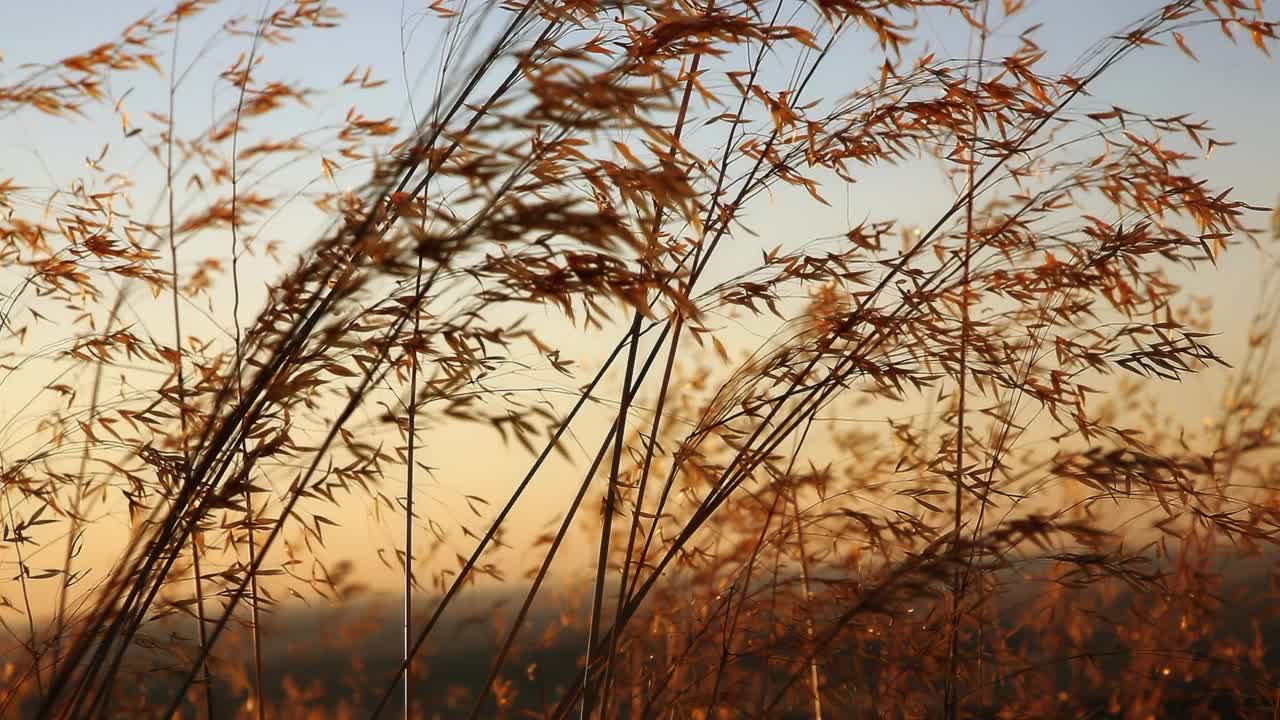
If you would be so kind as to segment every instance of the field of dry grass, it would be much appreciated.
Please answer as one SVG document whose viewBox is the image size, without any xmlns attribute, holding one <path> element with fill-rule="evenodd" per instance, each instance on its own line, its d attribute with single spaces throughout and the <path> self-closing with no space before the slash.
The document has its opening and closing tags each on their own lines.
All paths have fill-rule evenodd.
<svg viewBox="0 0 1280 720">
<path fill-rule="evenodd" d="M 34 40 L 55 21 L 34 5 L 0 28 L 0 652 L 0 718 L 1066 718 L 1279 717 L 1280 463 L 1273 341 L 1280 310 L 1274 248 L 1280 220 L 1254 179 L 1275 155 L 1271 137 L 1228 137 L 1215 126 L 1275 110 L 1274 89 L 1248 88 L 1223 105 L 1220 92 L 1248 72 L 1271 73 L 1277 28 L 1262 0 L 1115 4 L 1079 19 L 1050 0 L 451 0 L 382 2 L 184 0 L 134 20 L 108 4 L 67 10 L 66 42 L 95 39 L 64 54 Z"/>
</svg>

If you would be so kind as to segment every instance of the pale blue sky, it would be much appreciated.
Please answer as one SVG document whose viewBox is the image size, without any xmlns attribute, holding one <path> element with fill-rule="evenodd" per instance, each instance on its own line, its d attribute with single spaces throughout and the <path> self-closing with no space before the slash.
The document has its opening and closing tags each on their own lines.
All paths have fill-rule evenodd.
<svg viewBox="0 0 1280 720">
<path fill-rule="evenodd" d="M 1214 181 L 1236 186 L 1242 199 L 1269 206 L 1280 191 L 1276 171 L 1280 149 L 1272 134 L 1280 117 L 1280 69 L 1247 43 L 1235 48 L 1213 27 L 1204 27 L 1187 34 L 1202 63 L 1192 63 L 1173 47 L 1147 49 L 1111 71 L 1096 84 L 1095 96 L 1079 107 L 1105 109 L 1113 103 L 1158 114 L 1193 113 L 1210 121 L 1220 136 L 1240 142 L 1238 146 L 1219 150 L 1204 171 Z M 407 127 L 410 122 L 401 65 L 402 19 L 412 22 L 425 3 L 394 0 L 334 3 L 347 14 L 341 29 L 306 32 L 294 46 L 267 49 L 264 74 L 318 87 L 332 87 L 355 66 L 368 66 L 388 84 L 375 90 L 319 97 L 311 109 L 283 112 L 258 127 L 264 135 L 281 137 L 301 129 L 338 121 L 354 101 L 367 116 L 395 116 Z M 951 200 L 934 164 L 923 163 L 900 169 L 865 171 L 858 186 L 823 190 L 834 207 L 827 210 L 790 193 L 779 194 L 777 213 L 756 213 L 749 221 L 766 239 L 781 233 L 794 238 L 797 231 L 810 237 L 843 232 L 849 218 L 898 218 L 905 223 L 924 223 Z M 151 0 L 110 2 L 58 0 L 47 2 L 8 2 L 0 35 L 0 79 L 20 77 L 20 63 L 52 61 L 115 36 L 124 23 L 157 7 Z M 112 158 L 131 157 L 140 175 L 160 169 L 121 137 L 90 121 L 57 120 L 29 112 L 0 120 L 0 167 L 27 180 L 42 175 L 30 151 L 36 147 L 59 178 L 77 172 L 85 155 L 96 155 L 104 139 L 113 142 Z M 1143 0 L 1040 0 L 995 34 L 988 54 L 1012 48 L 1020 31 L 1033 23 L 1044 23 L 1034 38 L 1048 53 L 1044 71 L 1065 70 L 1092 44 L 1162 4 Z M 247 38 L 223 38 L 186 81 L 176 114 L 180 129 L 208 124 L 215 108 L 224 111 L 235 103 L 235 94 L 223 82 L 214 93 L 214 72 L 249 47 Z M 855 33 L 840 45 L 814 83 L 808 97 L 832 100 L 875 77 L 879 58 L 865 33 Z M 969 32 L 957 16 L 927 13 L 918 33 L 942 57 L 965 55 Z M 144 110 L 165 111 L 164 83 L 149 72 L 122 76 L 109 88 L 116 97 L 132 89 L 126 104 L 136 119 Z M 256 15 L 263 5 L 255 1 L 231 0 L 185 28 L 180 56 L 185 64 L 222 20 L 236 14 Z M 407 68 L 411 81 L 435 58 L 436 22 L 418 26 L 408 45 Z M 431 88 L 428 82 L 414 96 L 419 113 L 428 104 Z M 281 174 L 266 186 L 291 187 L 289 174 Z M 364 176 L 355 168 L 343 178 L 356 183 Z M 310 164 L 301 168 L 308 179 L 318 175 Z M 161 40 L 161 62 L 167 63 L 167 41 Z M 797 227 L 795 210 L 803 212 L 804 227 Z"/>
</svg>

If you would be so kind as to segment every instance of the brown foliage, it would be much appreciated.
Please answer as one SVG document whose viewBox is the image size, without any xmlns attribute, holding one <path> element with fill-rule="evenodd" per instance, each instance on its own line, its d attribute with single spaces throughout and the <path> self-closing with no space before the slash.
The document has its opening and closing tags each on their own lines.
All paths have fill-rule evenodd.
<svg viewBox="0 0 1280 720">
<path fill-rule="evenodd" d="M 1279 712 L 1266 602 L 1232 597 L 1230 565 L 1267 552 L 1280 529 L 1269 355 L 1280 295 L 1266 285 L 1242 360 L 1229 368 L 1204 308 L 1175 278 L 1260 246 L 1249 205 L 1198 175 L 1199 158 L 1232 145 L 1200 118 L 1090 103 L 1098 80 L 1130 56 L 1170 42 L 1188 58 L 1206 27 L 1269 51 L 1277 30 L 1258 2 L 1178 0 L 1138 20 L 1055 72 L 1030 27 L 997 52 L 995 28 L 1021 27 L 1022 1 L 894 0 L 430 3 L 416 21 L 439 29 L 430 106 L 406 125 L 365 99 L 396 84 L 363 62 L 322 88 L 274 77 L 267 57 L 311 33 L 342 33 L 342 15 L 323 0 L 291 0 L 221 22 L 191 64 L 210 63 L 214 40 L 244 51 L 214 73 L 218 100 L 206 119 L 182 107 L 186 29 L 223 10 L 212 0 L 191 0 L 127 26 L 115 41 L 0 82 L 0 118 L 34 112 L 83 122 L 153 158 L 165 173 L 152 214 L 139 207 L 143 189 L 105 145 L 86 172 L 40 199 L 25 176 L 0 181 L 4 383 L 45 373 L 24 395 L 43 415 L 5 417 L 3 561 L 15 568 L 0 615 L 14 641 L 0 713 L 60 717 L 209 715 L 311 717 L 391 713 L 393 704 L 474 717 L 1054 717 Z M 404 647 L 399 668 L 356 666 L 336 708 L 317 679 L 294 676 L 265 689 L 261 614 L 291 598 L 342 604 L 360 595 L 369 576 L 324 548 L 358 508 L 403 523 L 403 539 L 376 551 L 388 571 L 403 576 Z M 752 247 L 771 196 L 815 211 L 873 172 L 928 160 L 941 167 L 955 194 L 925 226 L 873 215 L 818 239 L 799 221 Z M 476 618 L 493 626 L 485 676 L 432 697 L 393 698 L 405 674 L 422 675 L 481 578 L 520 601 Z M 457 427 L 492 428 L 462 452 L 532 458 L 504 499 L 477 492 L 467 459 L 432 456 Z M 1168 397 L 1210 369 L 1228 379 L 1221 415 L 1184 430 Z M 918 51 L 921 21 L 959 17 L 981 51 L 957 60 Z M 170 110 L 131 117 L 107 80 L 151 71 L 162 76 Z M 356 102 L 336 123 L 281 137 L 273 118 L 311 111 L 333 97 Z M 272 220 L 306 204 L 330 222 L 320 238 L 267 239 Z M 570 638 L 582 653 L 572 681 L 548 688 L 535 656 Z M 107 524 L 129 535 L 109 567 L 82 566 L 83 538 Z M 825 77 L 848 89 L 850 42 L 876 56 L 865 84 L 834 99 L 819 96 Z M 563 552 L 592 557 L 589 585 L 554 573 Z M 518 541 L 515 513 L 529 507 L 557 521 Z M 531 622 L 556 585 L 569 590 L 559 622 Z M 54 588 L 52 618 L 36 628 L 35 585 Z M 613 348 L 593 376 L 582 343 Z M 159 669 L 168 673 L 152 695 L 132 688 Z M 456 502 L 425 501 L 424 481 Z"/>
</svg>

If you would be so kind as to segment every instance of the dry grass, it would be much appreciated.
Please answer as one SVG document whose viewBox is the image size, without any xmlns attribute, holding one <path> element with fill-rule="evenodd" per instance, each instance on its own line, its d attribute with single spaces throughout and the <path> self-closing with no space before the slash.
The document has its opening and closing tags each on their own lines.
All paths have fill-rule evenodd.
<svg viewBox="0 0 1280 720">
<path fill-rule="evenodd" d="M 344 17 L 324 0 L 270 2 L 261 16 L 229 18 L 213 0 L 188 0 L 82 55 L 0 76 L 0 118 L 55 116 L 145 158 L 160 175 L 132 169 L 106 147 L 80 177 L 0 181 L 3 274 L 3 417 L 4 627 L 10 637 L 0 715 L 48 718 L 185 717 L 1055 717 L 1279 716 L 1268 550 L 1280 529 L 1271 351 L 1280 293 L 1264 284 L 1243 353 L 1223 348 L 1191 280 L 1229 253 L 1263 253 L 1259 209 L 1198 174 L 1202 155 L 1231 144 L 1196 115 L 1162 116 L 1097 103 L 1092 91 L 1115 66 L 1163 44 L 1195 59 L 1195 42 L 1219 31 L 1267 53 L 1277 29 L 1252 2 L 1179 0 L 1102 39 L 1064 68 L 1040 49 L 1013 0 L 650 1 L 621 5 L 585 0 L 438 1 L 402 18 L 403 78 L 379 78 L 359 65 L 338 84 L 266 61 L 298 39 L 342 36 Z M 952 194 L 931 218 L 889 218 L 866 206 L 834 236 L 812 237 L 802 221 L 777 222 L 772 197 L 820 216 L 830 199 L 895 167 L 938 171 Z M 379 571 L 400 574 L 399 621 L 379 610 L 332 639 L 271 623 L 288 597 L 343 606 Z M 377 552 L 388 570 L 337 563 L 325 542 L 363 511 L 400 536 Z M 958 60 L 920 52 L 918 19 L 966 21 L 971 50 Z M 1198 425 L 1182 422 L 1196 373 L 1226 380 L 1217 415 Z M 475 493 L 482 458 L 519 457 L 527 472 Z M 411 127 L 372 111 L 387 81 L 403 82 Z M 123 81 L 158 84 L 168 112 L 131 111 Z M 307 207 L 332 223 L 317 240 L 271 223 Z M 430 32 L 427 92 L 411 92 L 412 35 Z M 334 102 L 356 104 L 337 124 L 299 129 L 293 119 Z M 876 71 L 850 92 L 850 59 L 871 43 Z M 184 99 L 211 66 L 212 111 L 193 111 Z M 108 565 L 85 559 L 85 540 L 113 544 Z M 345 652 L 355 659 L 334 680 L 326 661 Z M 222 68 L 212 48 L 230 46 L 240 57 Z M 596 369 L 584 347 L 597 342 L 608 356 Z M 482 663 L 450 682 L 448 663 Z"/>
</svg>

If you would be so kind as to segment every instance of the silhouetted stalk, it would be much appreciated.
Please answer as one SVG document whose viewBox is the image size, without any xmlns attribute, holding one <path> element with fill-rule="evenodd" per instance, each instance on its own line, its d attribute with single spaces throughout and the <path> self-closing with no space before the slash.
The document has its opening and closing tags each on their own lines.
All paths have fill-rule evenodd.
<svg viewBox="0 0 1280 720">
<path fill-rule="evenodd" d="M 615 620 L 626 597 L 630 564 L 647 486 L 647 478 L 657 439 L 680 331 L 677 323 L 655 408 L 649 436 L 650 442 L 636 492 L 636 501 L 630 524 L 619 584 Z M 687 77 L 673 131 L 673 141 L 668 151 L 671 156 L 675 157 L 684 127 L 690 100 L 702 57 L 702 53 L 696 53 L 686 73 Z M 617 651 L 617 636 L 615 635 L 604 661 L 606 665 L 603 686 L 601 717 L 607 718 L 613 678 L 613 660 Z M 651 233 L 656 243 L 659 237 L 666 209 L 655 199 L 654 220 Z M 611 483 L 615 483 L 621 456 L 621 432 L 616 440 L 614 467 Z M 641 316 L 637 309 L 631 331 L 632 350 L 638 341 Z M 592 634 L 598 629 L 598 614 L 593 612 Z M 595 638 L 591 638 L 587 645 L 588 658 Z M 584 713 L 589 704 L 584 698 Z M 708 3 L 708 9 L 714 6 L 714 0 Z"/>
<path fill-rule="evenodd" d="M 662 415 L 661 410 L 665 402 L 676 353 L 685 321 L 683 314 L 677 309 L 674 321 L 674 334 L 670 353 L 658 397 L 658 404 L 650 434 L 651 439 L 646 450 L 641 477 L 642 488 L 647 482 L 656 445 L 657 431 Z M 636 572 L 625 594 L 629 601 L 639 580 L 639 574 L 645 563 L 651 543 L 675 478 L 674 466 L 661 491 L 639 558 L 636 562 Z M 720 201 L 739 124 L 733 123 L 730 128 L 723 152 L 717 167 L 717 182 L 711 194 L 712 201 L 704 220 L 704 227 L 708 227 L 720 207 Z M 728 228 L 728 220 L 719 225 L 709 244 L 699 242 L 692 252 L 692 271 L 684 289 L 685 297 L 691 297 L 697 280 L 705 268 L 720 239 Z M 751 67 L 747 80 L 748 87 L 756 80 L 768 45 L 762 44 Z M 747 189 L 761 166 L 762 155 L 748 176 L 743 188 L 730 207 L 737 208 L 748 195 Z M 747 96 L 744 92 L 734 117 L 741 118 L 746 107 Z M 770 21 L 771 26 L 776 22 L 782 6 L 779 2 Z M 640 517 L 637 510 L 633 525 L 639 522 Z M 768 142 L 770 146 L 777 133 L 776 129 Z M 633 544 L 629 538 L 628 561 L 632 555 L 629 547 Z M 643 499 L 644 493 L 640 492 L 639 497 Z M 630 535 L 634 538 L 635 528 Z"/>
<path fill-rule="evenodd" d="M 492 540 L 501 524 L 514 508 L 523 492 L 559 442 L 572 420 L 591 397 L 592 393 L 613 361 L 625 345 L 621 341 L 613 350 L 595 376 L 587 385 L 571 410 L 558 425 L 547 443 L 509 499 L 490 526 L 455 579 L 428 618 L 410 650 L 410 659 L 419 651 L 450 601 L 461 588 L 466 575 L 475 565 L 483 551 Z M 408 667 L 408 660 L 404 660 L 374 709 L 373 718 L 379 717 Z"/>
<path fill-rule="evenodd" d="M 413 600 L 413 515 L 416 432 L 418 364 L 417 354 L 420 337 L 420 315 L 415 312 L 413 328 L 413 349 L 410 355 L 410 379 L 408 412 L 405 520 L 404 528 L 405 542 L 403 594 L 402 660 L 408 665 L 411 639 Z M 415 122 L 415 137 L 421 137 L 422 130 L 414 104 L 407 69 L 407 45 L 404 32 L 404 14 L 405 6 L 402 1 L 400 30 L 401 68 L 410 112 Z M 410 716 L 412 696 L 410 674 L 406 673 L 404 677 L 403 718 L 407 720 Z M 423 273 L 423 258 L 419 253 L 414 280 L 415 284 L 415 295 L 420 292 Z M 442 83 L 448 64 L 443 62 L 439 79 Z M 443 89 L 437 85 L 436 98 L 443 96 Z M 420 227 L 425 228 L 426 217 L 424 213 Z M 439 126 L 439 114 L 433 120 L 434 125 Z"/>
<path fill-rule="evenodd" d="M 255 63 L 265 17 L 258 20 L 243 74 L 240 81 L 231 142 L 231 248 L 231 271 L 233 300 L 232 317 L 234 336 L 235 368 L 243 367 L 242 329 L 239 316 L 241 299 L 239 272 L 239 259 L 241 248 L 238 232 L 239 222 L 238 205 L 239 199 L 238 142 L 245 95 L 248 87 L 251 71 Z M 250 575 L 250 627 L 254 690 L 253 688 L 254 716 L 257 720 L 264 720 L 265 708 L 259 604 L 258 577 L 256 573 Z M 249 565 L 253 568 L 257 561 L 254 502 L 250 490 L 243 493 L 246 510 L 245 514 Z M 242 403 L 244 393 L 242 373 L 236 372 L 236 404 Z M 247 470 L 248 463 L 243 434 L 236 447 L 242 464 Z"/>
<path fill-rule="evenodd" d="M 610 430 L 586 473 L 549 548 L 529 590 L 504 641 L 491 666 L 490 672 L 469 715 L 472 720 L 480 716 L 495 681 L 540 588 L 583 500 L 590 486 L 590 481 L 598 469 L 619 429 L 619 422 L 611 423 Z M 624 398 L 632 394 L 630 388 L 626 388 Z M 579 682 L 585 681 L 585 671 Z"/>
<path fill-rule="evenodd" d="M 418 354 L 420 341 L 420 313 L 414 310 L 412 349 L 409 354 L 410 364 L 410 376 L 406 476 L 404 585 L 403 612 L 403 660 L 408 666 L 410 659 L 409 651 L 412 636 L 413 588 L 413 558 L 414 478 L 416 459 L 416 429 L 418 374 Z M 403 712 L 405 720 L 410 717 L 412 694 L 410 673 L 405 673 L 404 680 Z M 423 261 L 419 254 L 415 282 L 415 297 L 422 293 Z"/>
<path fill-rule="evenodd" d="M 167 238 L 170 253 L 172 313 L 175 337 L 175 367 L 180 439 L 179 443 L 182 459 L 181 478 L 185 486 L 190 472 L 190 458 L 188 450 L 187 406 L 183 357 L 184 339 L 181 328 L 178 258 L 174 232 L 176 219 L 173 182 L 173 151 L 175 127 L 177 57 L 182 15 L 177 12 L 173 32 L 172 58 L 168 98 L 168 110 L 166 140 L 166 188 L 168 213 Z M 200 570 L 198 528 L 191 535 L 191 549 L 194 576 L 195 610 L 201 655 L 205 654 L 208 641 L 205 619 L 202 575 Z M 210 720 L 215 717 L 211 678 L 207 663 L 202 661 L 206 716 Z"/>
<path fill-rule="evenodd" d="M 208 718 L 214 718 L 212 696 L 213 692 L 211 676 L 208 667 L 207 654 L 204 650 L 208 645 L 206 622 L 203 609 L 202 573 L 200 558 L 200 531 L 196 529 L 191 538 L 191 549 L 194 581 L 198 589 L 196 607 L 196 616 L 199 623 L 199 638 L 201 650 L 201 654 L 207 656 L 202 662 L 204 678 L 203 682 Z"/>
<path fill-rule="evenodd" d="M 657 508 L 653 514 L 655 523 L 662 513 L 662 509 L 671 488 L 677 470 L 680 465 L 676 464 L 669 475 Z M 706 263 L 698 264 L 698 258 L 702 250 L 703 245 L 698 245 L 694 253 L 694 271 L 690 278 L 689 285 L 691 287 L 701 272 L 706 267 Z M 585 680 L 587 673 L 584 673 L 583 677 L 579 679 L 579 684 L 575 684 L 573 692 L 573 697 L 566 696 L 556 714 L 556 717 L 562 717 L 565 708 L 564 703 L 566 701 L 573 702 L 577 697 L 577 693 L 581 691 L 583 687 L 581 683 Z M 677 313 L 674 324 L 670 321 L 663 325 L 663 330 L 661 336 L 655 344 L 654 353 L 658 349 L 669 331 L 673 327 L 680 327 L 681 316 Z M 709 257 L 709 255 L 715 248 L 717 242 L 723 235 L 727 227 L 727 223 L 720 224 L 706 252 L 708 254 L 702 257 Z M 527 612 L 527 605 L 525 609 L 519 616 L 516 625 L 511 632 L 504 650 L 500 655 L 500 659 L 509 650 L 510 646 L 514 641 L 514 637 L 520 625 L 520 621 Z M 644 368 L 638 373 L 636 384 L 639 385 L 647 374 L 648 368 L 654 357 L 652 352 Z M 487 684 L 483 692 L 486 696 L 491 688 L 492 682 L 497 678 L 497 664 L 495 664 L 495 669 L 491 674 Z M 754 175 L 755 171 L 759 169 L 760 165 L 758 160 L 756 166 L 740 194 L 739 198 L 744 197 L 751 186 L 749 181 Z M 580 500 L 572 506 L 566 519 L 566 525 L 562 527 L 562 531 L 567 532 L 567 522 L 572 519 Z M 544 564 L 542 574 L 545 574 L 545 570 L 549 565 L 549 560 L 553 557 L 555 552 L 558 548 L 558 544 L 553 543 L 552 549 L 548 553 L 548 562 Z M 605 638 L 603 642 L 615 643 L 612 630 Z M 637 563 L 637 569 L 643 567 L 644 553 L 642 552 L 640 562 Z M 659 573 L 655 572 L 653 576 L 650 577 L 650 581 L 654 580 Z M 652 537 L 652 533 L 646 537 L 646 545 Z M 540 584 L 541 580 L 541 575 L 540 573 L 539 580 L 535 581 L 535 586 Z M 631 613 L 628 613 L 623 623 L 629 618 Z M 480 706 L 478 703 L 476 709 L 477 712 Z M 603 445 L 600 453 L 604 452 Z M 532 597 L 527 601 L 531 603 Z M 671 354 L 674 356 L 674 349 Z M 615 627 L 620 627 L 620 625 L 615 625 Z M 637 572 L 636 579 L 639 577 Z M 608 440 L 605 441 L 607 446 Z M 585 492 L 585 488 L 581 492 Z"/>
<path fill-rule="evenodd" d="M 262 641 L 260 627 L 258 581 L 255 573 L 250 579 L 251 638 L 253 661 L 254 693 L 255 717 L 259 720 L 263 720 L 265 713 L 265 705 L 262 654 Z M 247 490 L 244 495 L 247 510 L 246 515 L 249 530 L 247 539 L 249 566 L 254 567 L 257 563 L 256 539 L 254 531 L 255 511 L 251 494 Z"/>
<path fill-rule="evenodd" d="M 582 481 L 548 550 L 521 607 L 513 621 L 512 626 L 492 665 L 491 671 L 473 707 L 471 718 L 478 717 L 506 658 L 509 653 L 561 545 L 570 528 L 594 476 L 620 427 L 616 420 L 610 427 Z M 651 349 L 642 367 L 634 375 L 636 380 L 630 385 L 624 385 L 626 406 L 632 401 L 663 344 L 671 325 L 666 325 Z M 621 349 L 619 345 L 581 397 L 572 414 L 558 425 L 557 434 L 567 427 L 572 415 L 576 413 L 606 369 Z M 587 673 L 578 676 L 577 687 L 582 689 Z M 490 535 L 495 532 L 498 524 L 496 519 L 490 530 Z M 550 451 L 552 445 L 549 444 L 540 460 Z M 525 479 L 530 480 L 537 467 Z M 441 611 L 441 606 L 437 606 L 437 616 Z M 423 639 L 426 635 L 420 635 L 419 640 Z"/>
<path fill-rule="evenodd" d="M 79 663 L 78 659 L 94 642 L 94 636 L 90 633 L 80 633 L 70 655 L 78 660 L 69 668 L 65 668 L 60 672 L 55 672 L 49 695 L 42 703 L 38 713 L 38 717 L 47 717 L 54 705 L 63 685 L 68 681 Z M 144 549 L 144 544 L 139 537 L 135 537 L 126 553 L 126 557 L 117 567 L 121 569 L 113 574 L 117 578 L 124 579 L 138 577 L 139 566 L 148 567 L 159 556 L 155 553 L 143 553 L 132 560 L 128 559 L 134 550 Z M 96 628 L 105 624 L 111 608 L 109 603 L 104 602 L 99 604 L 93 615 L 84 625 L 90 628 Z M 126 292 L 123 288 L 117 295 L 107 319 L 106 327 L 109 331 L 118 319 L 126 299 Z M 110 642 L 97 642 L 94 662 L 89 664 L 90 672 L 96 672 L 104 666 L 102 659 L 110 648 Z M 114 637 L 122 622 L 129 620 L 125 613 L 116 613 L 106 634 L 108 638 Z M 80 684 L 72 701 L 78 704 L 79 700 L 85 690 L 84 683 L 88 682 L 88 676 L 82 676 Z M 162 505 L 157 505 L 153 510 L 149 519 L 143 526 L 151 524 L 162 511 Z M 171 219 L 173 214 L 171 188 L 165 195 Z M 170 159 L 167 163 L 166 175 L 173 175 L 173 166 L 170 152 Z M 95 403 L 101 374 L 101 365 L 95 383 Z M 124 650 L 111 665 L 112 677 Z M 158 237 L 156 244 L 147 251 L 158 249 L 165 240 Z M 171 567 L 178 554 L 170 554 L 167 568 Z M 114 588 L 108 588 L 103 597 L 111 597 L 115 595 Z M 188 487 L 185 483 L 179 494 L 179 499 Z M 182 353 L 180 341 L 177 352 Z M 184 504 L 178 501 L 174 507 Z M 140 615 L 136 622 L 141 623 Z M 135 596 L 131 592 L 130 600 Z M 168 133 L 172 135 L 172 127 Z"/>
<path fill-rule="evenodd" d="M 642 314 L 637 310 L 632 321 L 626 366 L 613 438 L 612 463 L 607 485 L 595 578 L 593 600 L 586 652 L 584 690 L 581 717 L 586 720 L 592 715 L 595 705 L 594 688 L 590 680 L 590 671 L 593 664 L 592 647 L 596 644 L 604 601 L 604 588 L 607 581 L 608 560 L 613 519 L 616 509 L 617 486 L 626 431 L 626 420 L 630 407 L 630 391 L 632 387 Z M 602 718 L 606 717 L 608 699 L 607 691 L 602 699 Z M 609 663 L 611 656 L 605 655 L 605 663 Z"/>
<path fill-rule="evenodd" d="M 974 207 L 976 152 L 979 128 L 979 108 L 974 106 L 972 136 L 968 141 L 966 173 L 966 189 L 968 196 L 966 204 L 965 234 L 962 255 L 960 314 L 961 330 L 958 373 L 953 526 L 953 546 L 958 552 L 962 529 L 965 467 L 966 409 L 969 337 L 970 333 L 969 302 L 971 271 L 970 261 L 974 228 Z M 949 720 L 956 718 L 956 689 L 958 670 L 958 642 L 964 579 L 962 571 L 957 570 L 952 579 L 952 608 L 949 627 L 948 669 L 944 685 L 944 716 Z M 982 18 L 977 29 L 979 37 L 975 86 L 981 87 L 986 44 L 988 2 L 984 0 Z"/>
</svg>

